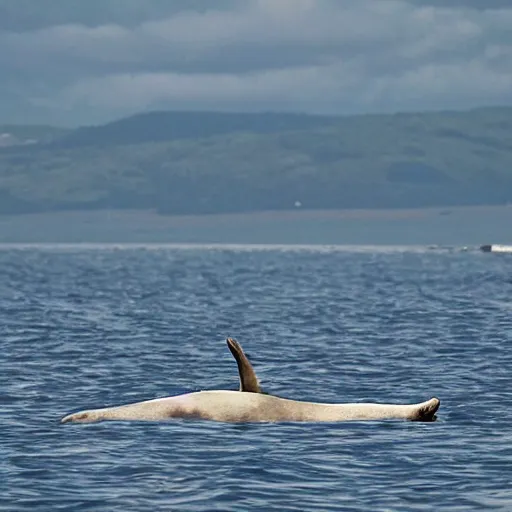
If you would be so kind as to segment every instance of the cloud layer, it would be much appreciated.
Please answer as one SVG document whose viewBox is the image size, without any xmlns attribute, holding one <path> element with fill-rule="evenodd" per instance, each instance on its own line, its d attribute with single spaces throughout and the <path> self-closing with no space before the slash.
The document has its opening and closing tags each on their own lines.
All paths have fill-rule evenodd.
<svg viewBox="0 0 512 512">
<path fill-rule="evenodd" d="M 192 3 L 194 10 L 178 9 L 186 4 L 175 3 L 172 13 L 153 0 L 151 14 L 140 15 L 140 23 L 124 12 L 123 22 L 115 20 L 116 11 L 111 0 L 102 4 L 109 14 L 103 23 L 79 22 L 75 10 L 72 24 L 60 18 L 59 23 L 26 28 L 18 18 L 18 30 L 0 30 L 0 64 L 0 116 L 21 122 L 31 117 L 77 124 L 103 121 L 142 110 L 160 108 L 241 110 L 287 110 L 327 113 L 348 113 L 453 108 L 512 103 L 512 6 L 509 1 L 363 0 L 257 0 Z"/>
</svg>

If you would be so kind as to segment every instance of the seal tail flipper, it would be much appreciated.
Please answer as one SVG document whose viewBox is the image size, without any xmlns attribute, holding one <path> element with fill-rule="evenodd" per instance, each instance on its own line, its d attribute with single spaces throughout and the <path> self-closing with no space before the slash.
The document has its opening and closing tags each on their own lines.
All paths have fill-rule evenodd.
<svg viewBox="0 0 512 512">
<path fill-rule="evenodd" d="M 239 373 L 240 385 L 240 391 L 256 393 L 262 393 L 257 376 L 252 366 L 239 343 L 234 338 L 227 338 L 227 343 L 229 348 L 237 363 Z"/>
<path fill-rule="evenodd" d="M 414 412 L 410 419 L 413 421 L 431 422 L 436 420 L 435 414 L 440 406 L 440 400 L 435 397 L 431 399 L 419 405 L 419 406 Z"/>
</svg>

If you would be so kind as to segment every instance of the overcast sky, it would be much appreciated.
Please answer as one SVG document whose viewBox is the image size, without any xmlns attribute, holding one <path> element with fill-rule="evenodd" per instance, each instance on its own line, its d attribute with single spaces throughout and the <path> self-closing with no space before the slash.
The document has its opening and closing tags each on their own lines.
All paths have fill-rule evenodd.
<svg viewBox="0 0 512 512">
<path fill-rule="evenodd" d="M 248 111 L 274 110 L 338 114 L 439 109 L 512 104 L 512 0 L 87 0 L 0 0 L 0 124 L 38 122 L 74 125 L 103 122 L 144 110 L 177 109 Z"/>
</svg>

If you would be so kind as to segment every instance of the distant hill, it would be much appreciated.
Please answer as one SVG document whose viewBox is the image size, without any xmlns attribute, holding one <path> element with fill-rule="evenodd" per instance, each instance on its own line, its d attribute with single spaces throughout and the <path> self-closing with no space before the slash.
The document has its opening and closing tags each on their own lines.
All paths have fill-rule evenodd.
<svg viewBox="0 0 512 512">
<path fill-rule="evenodd" d="M 512 107 L 479 109 L 465 112 L 443 112 L 335 117 L 272 113 L 254 114 L 235 114 L 196 112 L 156 112 L 137 115 L 100 126 L 79 128 L 75 130 L 49 130 L 34 143 L 0 148 L 0 214 L 73 209 L 154 209 L 162 213 L 214 213 L 296 208 L 389 208 L 508 203 L 512 201 Z M 29 136 L 29 127 L 19 126 L 9 132 L 19 137 Z"/>
<path fill-rule="evenodd" d="M 334 123 L 334 119 L 324 116 L 316 116 L 301 114 L 258 113 L 254 114 L 241 113 L 194 112 L 178 111 L 176 112 L 152 112 L 139 114 L 100 126 L 82 127 L 67 134 L 55 143 L 62 147 L 123 145 L 184 139 L 197 139 L 238 132 L 255 133 L 274 133 L 282 131 L 311 129 L 322 126 L 327 126 Z"/>
</svg>

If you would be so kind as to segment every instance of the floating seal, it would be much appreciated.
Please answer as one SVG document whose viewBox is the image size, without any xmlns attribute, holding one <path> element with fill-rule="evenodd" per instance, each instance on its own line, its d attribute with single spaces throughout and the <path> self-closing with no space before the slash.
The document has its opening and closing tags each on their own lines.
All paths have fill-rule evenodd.
<svg viewBox="0 0 512 512">
<path fill-rule="evenodd" d="M 87 423 L 111 420 L 159 421 L 174 418 L 191 418 L 233 423 L 246 422 L 329 422 L 396 419 L 416 421 L 434 421 L 436 412 L 440 405 L 440 400 L 434 397 L 422 403 L 408 404 L 348 403 L 339 404 L 298 401 L 261 393 L 256 374 L 238 342 L 230 337 L 226 342 L 238 364 L 240 383 L 240 391 L 219 390 L 202 391 L 175 396 L 150 400 L 114 407 L 82 411 L 65 416 L 60 423 Z"/>
</svg>

